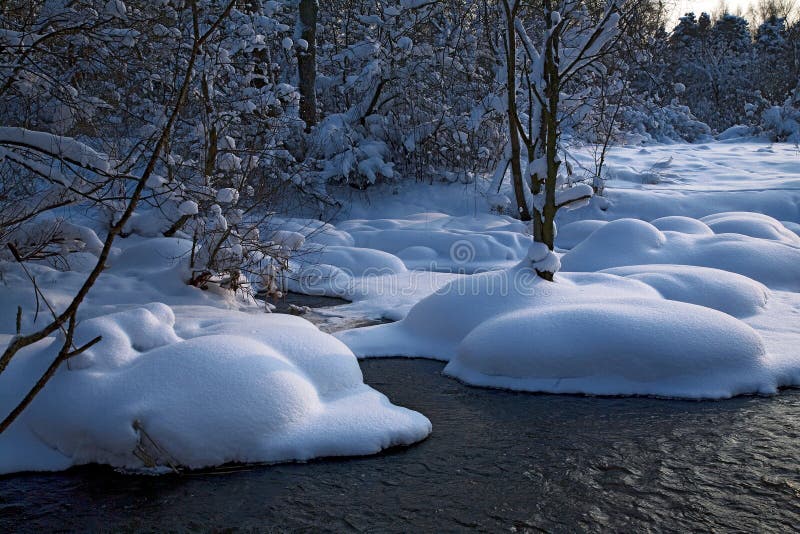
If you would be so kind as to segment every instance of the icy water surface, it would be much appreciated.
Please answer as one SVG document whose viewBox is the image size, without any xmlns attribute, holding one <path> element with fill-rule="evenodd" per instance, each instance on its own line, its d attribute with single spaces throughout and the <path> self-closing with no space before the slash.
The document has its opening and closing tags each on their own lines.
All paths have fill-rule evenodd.
<svg viewBox="0 0 800 534">
<path fill-rule="evenodd" d="M 233 473 L 154 477 L 120 475 L 103 468 L 82 468 L 63 473 L 0 478 L 0 531 L 208 531 L 230 527 L 250 531 L 368 531 L 541 530 L 563 532 L 588 531 L 794 531 L 800 524 L 800 391 L 789 391 L 772 398 L 741 398 L 719 402 L 685 402 L 648 399 L 608 399 L 524 394 L 471 388 L 441 376 L 441 362 L 391 359 L 361 362 L 366 381 L 397 403 L 424 412 L 434 424 L 433 436 L 417 446 L 370 457 L 264 467 L 247 467 Z"/>
</svg>

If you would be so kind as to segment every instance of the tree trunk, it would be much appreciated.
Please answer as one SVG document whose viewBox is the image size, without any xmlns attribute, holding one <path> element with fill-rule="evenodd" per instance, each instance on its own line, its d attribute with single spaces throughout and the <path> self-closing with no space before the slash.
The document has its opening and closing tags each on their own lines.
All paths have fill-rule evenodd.
<svg viewBox="0 0 800 534">
<path fill-rule="evenodd" d="M 518 114 L 516 96 L 516 33 L 514 21 L 516 16 L 517 2 L 515 1 L 513 6 L 509 6 L 508 0 L 504 0 L 503 5 L 505 10 L 507 27 L 506 32 L 506 56 L 507 114 L 509 129 L 509 139 L 511 151 L 510 160 L 515 197 L 517 201 L 519 217 L 523 221 L 531 221 L 531 216 L 527 203 L 523 183 L 524 179 L 521 164 L 521 154 L 520 137 L 518 129 Z"/>
<path fill-rule="evenodd" d="M 300 98 L 300 116 L 306 125 L 306 132 L 310 131 L 318 122 L 316 96 L 316 28 L 319 5 L 317 0 L 299 0 L 299 16 L 298 20 L 300 37 L 307 42 L 307 48 L 298 47 L 297 51 Z"/>
<path fill-rule="evenodd" d="M 560 45 L 558 31 L 554 30 L 545 46 L 545 60 L 544 65 L 546 109 L 542 109 L 542 125 L 546 136 L 544 148 L 545 152 L 547 172 L 545 180 L 545 199 L 542 215 L 541 240 L 550 250 L 554 250 L 555 230 L 555 218 L 558 208 L 556 204 L 556 193 L 557 181 L 560 164 L 558 156 L 558 113 L 560 101 L 561 79 L 560 80 L 559 49 Z M 555 273 L 537 270 L 537 275 L 552 282 Z M 553 26 L 551 13 L 550 2 L 547 2 L 545 11 L 549 28 Z"/>
<path fill-rule="evenodd" d="M 545 110 L 540 108 L 540 113 L 538 137 L 534 140 L 533 133 L 530 136 L 531 144 L 528 148 L 529 156 L 529 163 L 547 156 L 543 147 L 547 138 L 548 125 L 546 119 Z M 533 207 L 533 237 L 535 242 L 543 242 L 543 233 L 544 229 L 543 214 L 538 208 Z M 541 194 L 542 184 L 546 178 L 541 176 L 537 173 L 530 177 L 531 181 L 530 188 L 534 196 Z"/>
</svg>

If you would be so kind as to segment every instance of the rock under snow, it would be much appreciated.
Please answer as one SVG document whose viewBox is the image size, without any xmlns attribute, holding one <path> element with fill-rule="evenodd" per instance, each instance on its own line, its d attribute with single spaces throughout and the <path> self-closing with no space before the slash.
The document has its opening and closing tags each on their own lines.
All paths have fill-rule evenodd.
<svg viewBox="0 0 800 534">
<path fill-rule="evenodd" d="M 700 220 L 707 225 L 717 234 L 729 233 L 745 235 L 758 238 L 779 241 L 789 244 L 800 245 L 800 237 L 788 229 L 781 223 L 775 219 L 763 214 L 747 212 L 725 212 L 704 217 Z"/>
<path fill-rule="evenodd" d="M 622 276 L 640 281 L 656 289 L 664 298 L 695 304 L 727 313 L 738 318 L 747 317 L 760 313 L 769 300 L 770 292 L 764 285 L 739 274 L 710 268 L 678 265 L 639 265 L 608 269 L 601 272 Z"/>
</svg>

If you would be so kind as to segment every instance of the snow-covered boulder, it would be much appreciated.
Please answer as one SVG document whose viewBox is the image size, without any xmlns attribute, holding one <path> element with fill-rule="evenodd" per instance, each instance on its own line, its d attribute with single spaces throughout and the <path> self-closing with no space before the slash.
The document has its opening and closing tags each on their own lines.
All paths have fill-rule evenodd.
<svg viewBox="0 0 800 534">
<path fill-rule="evenodd" d="M 534 306 L 545 306 L 602 297 L 604 293 L 622 298 L 661 297 L 656 290 L 640 282 L 610 275 L 577 273 L 559 274 L 557 283 L 546 282 L 537 276 L 528 260 L 512 269 L 490 272 L 456 279 L 441 287 L 434 293 L 418 302 L 410 311 L 404 320 L 395 323 L 336 333 L 359 357 L 405 356 L 424 357 L 448 361 L 454 357 L 458 345 L 471 331 L 482 323 L 498 315 Z"/>
<path fill-rule="evenodd" d="M 640 265 L 608 269 L 603 272 L 638 280 L 654 288 L 666 299 L 695 304 L 727 313 L 738 318 L 751 316 L 761 312 L 769 300 L 770 292 L 764 285 L 741 275 L 721 270 L 702 267 L 675 265 Z"/>
<path fill-rule="evenodd" d="M 779 221 L 771 217 L 759 213 L 745 212 L 725 212 L 704 217 L 700 220 L 707 225 L 717 234 L 729 233 L 745 235 L 757 238 L 773 240 L 795 245 L 800 245 L 800 237 L 788 229 Z"/>
<path fill-rule="evenodd" d="M 650 222 L 653 226 L 662 231 L 674 231 L 688 234 L 705 235 L 710 235 L 715 232 L 707 225 L 700 220 L 682 216 L 669 216 L 656 219 Z"/>
<path fill-rule="evenodd" d="M 558 248 L 567 250 L 571 249 L 584 240 L 596 230 L 605 225 L 607 221 L 589 219 L 572 222 L 558 228 L 558 233 L 556 237 L 555 243 Z"/>
</svg>

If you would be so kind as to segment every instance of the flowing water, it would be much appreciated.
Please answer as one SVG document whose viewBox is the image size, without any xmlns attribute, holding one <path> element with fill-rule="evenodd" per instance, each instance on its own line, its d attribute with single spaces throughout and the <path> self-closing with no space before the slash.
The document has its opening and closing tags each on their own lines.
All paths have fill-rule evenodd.
<svg viewBox="0 0 800 534">
<path fill-rule="evenodd" d="M 788 532 L 800 529 L 800 390 L 790 390 L 772 398 L 746 397 L 716 402 L 669 401 L 644 398 L 602 398 L 525 394 L 468 387 L 441 375 L 443 364 L 426 360 L 387 359 L 361 361 L 366 382 L 388 395 L 393 402 L 420 411 L 432 420 L 434 432 L 426 441 L 406 449 L 395 449 L 376 456 L 273 466 L 236 466 L 224 471 L 155 477 L 124 475 L 107 468 L 86 467 L 55 474 L 27 474 L 0 478 L 0 531 L 201 531 L 231 529 L 251 531 L 410 531 L 497 530 L 573 532 L 577 530 L 600 531 L 727 531 Z"/>
</svg>

